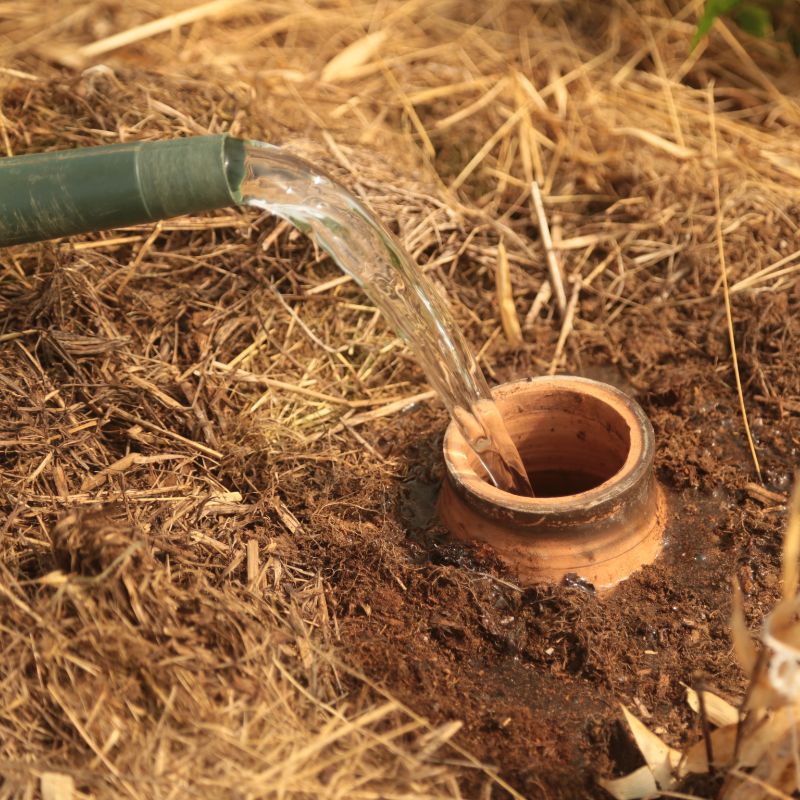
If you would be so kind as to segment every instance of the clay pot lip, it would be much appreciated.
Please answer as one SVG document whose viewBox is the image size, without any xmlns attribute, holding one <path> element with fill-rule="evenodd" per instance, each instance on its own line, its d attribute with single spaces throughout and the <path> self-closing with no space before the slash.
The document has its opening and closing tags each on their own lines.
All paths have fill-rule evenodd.
<svg viewBox="0 0 800 800">
<path fill-rule="evenodd" d="M 448 478 L 458 494 L 469 503 L 532 519 L 558 518 L 571 513 L 592 513 L 609 504 L 617 503 L 647 480 L 652 472 L 654 460 L 654 433 L 651 424 L 637 402 L 615 387 L 594 380 L 575 376 L 562 375 L 527 378 L 502 384 L 491 390 L 497 400 L 516 393 L 529 394 L 539 393 L 549 388 L 554 391 L 568 391 L 590 395 L 613 408 L 629 426 L 631 440 L 629 452 L 621 468 L 606 481 L 590 490 L 562 497 L 534 498 L 522 497 L 500 490 L 479 477 L 475 471 L 467 467 L 457 467 L 452 457 L 454 453 L 464 454 L 467 446 L 455 424 L 451 422 L 445 433 L 443 449 Z"/>
</svg>

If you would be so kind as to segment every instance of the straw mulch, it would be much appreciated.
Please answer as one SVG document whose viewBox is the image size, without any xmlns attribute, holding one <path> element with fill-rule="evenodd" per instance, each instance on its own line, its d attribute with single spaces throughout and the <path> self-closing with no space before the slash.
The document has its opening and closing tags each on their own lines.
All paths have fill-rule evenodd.
<svg viewBox="0 0 800 800">
<path fill-rule="evenodd" d="M 633 693 L 623 643 L 600 652 L 581 625 L 616 625 L 614 613 L 553 605 L 531 610 L 496 563 L 433 559 L 438 547 L 410 538 L 398 505 L 398 482 L 419 468 L 440 477 L 435 444 L 447 421 L 411 356 L 353 285 L 299 233 L 262 214 L 236 210 L 7 250 L 0 258 L 0 797 L 593 797 L 599 792 L 585 766 L 575 780 L 556 745 L 534 746 L 535 714 L 526 728 L 481 726 L 476 692 L 466 692 L 435 662 L 414 665 L 413 650 L 433 630 L 460 631 L 479 653 L 510 647 L 486 618 L 516 613 L 532 633 L 522 659 L 544 664 L 584 647 L 586 671 L 606 698 Z M 797 210 L 800 199 L 800 80 L 787 52 L 721 25 L 691 54 L 688 47 L 700 3 L 338 3 L 38 2 L 0 3 L 0 147 L 5 154 L 221 131 L 290 145 L 319 160 L 376 209 L 441 286 L 492 380 L 614 363 L 652 416 L 660 442 L 659 475 L 675 490 L 739 492 L 752 546 L 780 531 L 780 518 L 765 518 L 739 410 L 719 262 L 725 253 L 743 397 L 775 503 L 780 505 L 800 431 Z M 566 314 L 553 299 L 530 192 L 537 180 L 565 276 Z M 592 771 L 611 771 L 616 712 L 609 700 L 585 748 Z M 709 642 L 701 664 L 732 689 L 742 685 L 724 642 Z M 398 662 L 451 700 L 432 701 L 423 688 L 403 692 Z M 692 674 L 684 645 L 664 654 L 664 675 Z M 642 688 L 668 705 L 680 686 L 654 678 Z M 686 718 L 663 712 L 664 724 L 680 739 Z M 723 424 L 739 449 L 721 450 L 714 431 Z M 779 557 L 764 546 L 764 571 L 775 574 Z M 754 595 L 747 609 L 755 621 L 762 604 Z M 545 633 L 578 625 L 548 644 Z"/>
</svg>

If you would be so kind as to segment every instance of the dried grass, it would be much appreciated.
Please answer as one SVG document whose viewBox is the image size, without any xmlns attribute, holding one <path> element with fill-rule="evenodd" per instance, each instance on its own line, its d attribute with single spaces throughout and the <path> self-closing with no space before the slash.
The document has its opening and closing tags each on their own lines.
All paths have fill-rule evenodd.
<svg viewBox="0 0 800 800">
<path fill-rule="evenodd" d="M 387 533 L 396 524 L 379 499 L 403 470 L 403 453 L 372 444 L 398 412 L 431 399 L 417 367 L 353 285 L 296 232 L 252 212 L 228 211 L 66 241 L 13 248 L 0 257 L 0 617 L 0 769 L 4 797 L 69 796 L 53 773 L 70 776 L 82 797 L 460 797 L 466 779 L 492 797 L 495 774 L 447 748 L 456 727 L 434 728 L 337 660 L 336 564 L 310 570 L 298 553 L 323 530 L 349 548 L 373 551 L 378 564 L 397 544 Z M 54 148 L 220 131 L 285 142 L 322 161 L 396 226 L 409 250 L 443 286 L 490 376 L 503 350 L 494 283 L 499 245 L 505 325 L 524 318 L 517 368 L 537 372 L 595 346 L 622 352 L 614 320 L 631 312 L 658 322 L 690 305 L 721 309 L 715 237 L 718 216 L 710 175 L 718 172 L 734 324 L 737 299 L 788 293 L 796 279 L 796 215 L 800 194 L 797 73 L 776 67 L 783 55 L 751 41 L 746 51 L 723 26 L 691 55 L 687 50 L 698 3 L 479 5 L 454 7 L 447 2 L 325 3 L 128 3 L 7 1 L 0 6 L 0 142 L 7 155 Z M 555 324 L 546 253 L 531 222 L 534 180 L 540 188 L 571 295 L 565 321 Z M 797 383 L 766 363 L 744 392 L 797 403 Z M 713 85 L 718 146 L 714 160 L 708 132 L 707 87 Z"/>
</svg>

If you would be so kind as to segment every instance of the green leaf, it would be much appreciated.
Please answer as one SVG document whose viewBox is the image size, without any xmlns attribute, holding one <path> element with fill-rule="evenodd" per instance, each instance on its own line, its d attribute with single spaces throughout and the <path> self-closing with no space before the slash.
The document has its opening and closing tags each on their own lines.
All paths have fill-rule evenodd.
<svg viewBox="0 0 800 800">
<path fill-rule="evenodd" d="M 762 37 L 766 36 L 772 32 L 772 21 L 770 13 L 763 7 L 750 3 L 743 3 L 737 7 L 732 15 L 735 21 L 745 32 L 758 37 Z"/>
<path fill-rule="evenodd" d="M 708 33 L 716 18 L 724 14 L 730 13 L 739 6 L 743 4 L 744 0 L 707 0 L 704 8 L 704 12 L 699 22 L 691 43 L 691 49 L 694 49 L 701 39 Z"/>
</svg>

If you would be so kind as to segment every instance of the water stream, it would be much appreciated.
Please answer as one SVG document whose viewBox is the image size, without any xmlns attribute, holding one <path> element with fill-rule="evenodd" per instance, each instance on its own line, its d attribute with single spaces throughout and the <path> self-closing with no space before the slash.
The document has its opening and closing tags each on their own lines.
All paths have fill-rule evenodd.
<svg viewBox="0 0 800 800">
<path fill-rule="evenodd" d="M 443 298 L 402 247 L 367 208 L 344 187 L 306 161 L 279 148 L 258 142 L 248 142 L 245 149 L 244 178 L 240 189 L 244 202 L 283 218 L 314 239 L 334 260 L 338 266 L 358 283 L 409 347 L 423 368 L 430 384 L 439 394 L 464 437 L 480 459 L 494 485 L 502 489 L 527 496 L 533 495 L 523 464 L 501 418 L 483 374 Z"/>
</svg>

